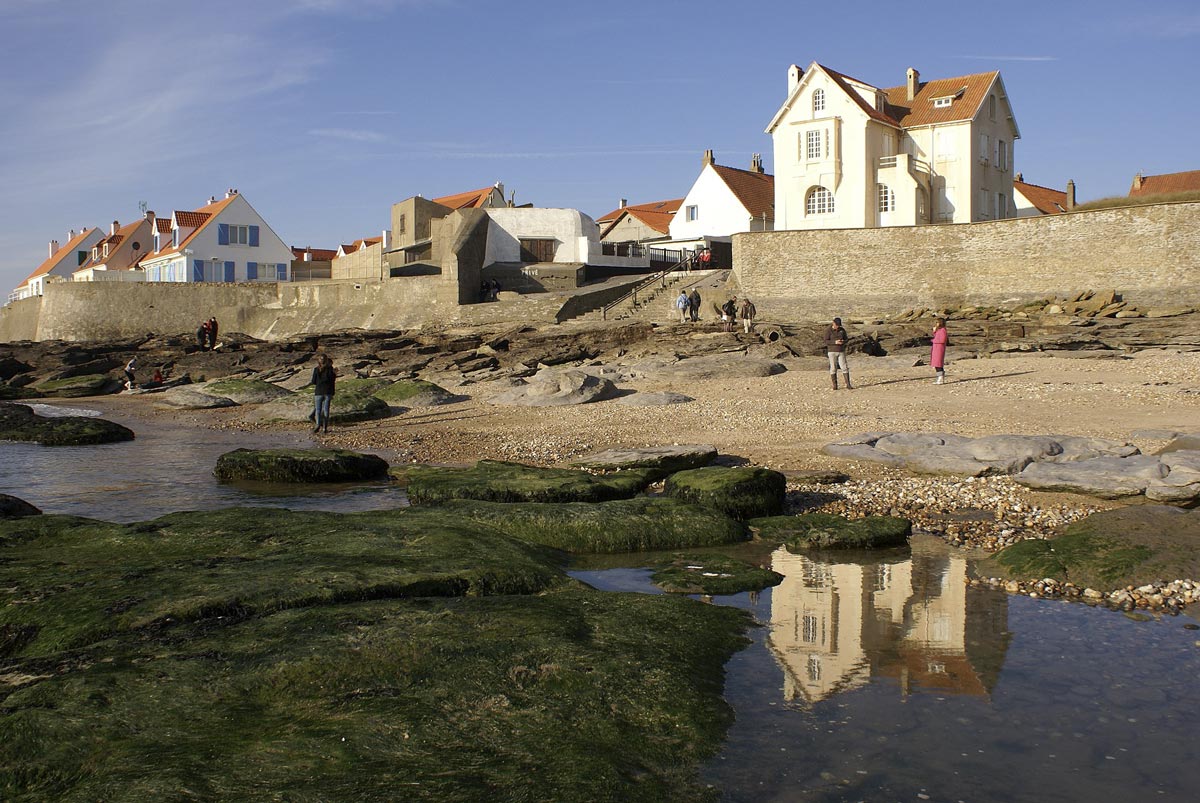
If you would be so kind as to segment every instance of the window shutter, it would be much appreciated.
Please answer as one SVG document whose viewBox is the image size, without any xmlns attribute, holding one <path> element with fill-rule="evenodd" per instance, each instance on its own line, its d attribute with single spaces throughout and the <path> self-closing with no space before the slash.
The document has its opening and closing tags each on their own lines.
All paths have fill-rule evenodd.
<svg viewBox="0 0 1200 803">
<path fill-rule="evenodd" d="M 235 263 L 232 261 L 224 261 L 224 282 L 231 283 L 235 281 L 235 273 L 234 269 Z"/>
<path fill-rule="evenodd" d="M 223 223 L 218 225 L 218 245 L 229 245 L 229 225 Z"/>
<path fill-rule="evenodd" d="M 193 260 L 193 282 L 204 282 L 204 264 L 202 260 Z"/>
<path fill-rule="evenodd" d="M 247 262 L 247 281 L 255 281 L 258 277 L 258 264 L 255 262 Z"/>
<path fill-rule="evenodd" d="M 259 247 L 259 226 L 251 225 L 249 228 L 249 246 L 254 247 Z"/>
<path fill-rule="evenodd" d="M 277 281 L 287 281 L 287 265 L 283 263 L 279 263 L 276 265 L 277 275 Z"/>
</svg>

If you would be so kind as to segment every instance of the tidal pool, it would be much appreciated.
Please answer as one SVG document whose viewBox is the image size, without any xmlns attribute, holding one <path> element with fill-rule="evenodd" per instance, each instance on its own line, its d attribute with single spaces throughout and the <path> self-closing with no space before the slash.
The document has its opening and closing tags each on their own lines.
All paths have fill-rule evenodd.
<svg viewBox="0 0 1200 803">
<path fill-rule="evenodd" d="M 911 556 L 894 554 L 865 562 L 824 562 L 778 550 L 770 555 L 770 566 L 787 579 L 762 593 L 715 597 L 712 602 L 749 609 L 761 626 L 750 633 L 754 643 L 728 663 L 725 696 L 737 715 L 722 751 L 701 773 L 726 801 L 1138 801 L 1195 801 L 1200 795 L 1200 767 L 1195 760 L 1191 731 L 1200 714 L 1200 633 L 1191 617 L 1136 618 L 1079 604 L 1016 597 L 967 585 L 968 563 L 935 539 L 916 536 Z M 601 589 L 652 592 L 648 570 L 612 569 L 571 573 Z"/>
</svg>

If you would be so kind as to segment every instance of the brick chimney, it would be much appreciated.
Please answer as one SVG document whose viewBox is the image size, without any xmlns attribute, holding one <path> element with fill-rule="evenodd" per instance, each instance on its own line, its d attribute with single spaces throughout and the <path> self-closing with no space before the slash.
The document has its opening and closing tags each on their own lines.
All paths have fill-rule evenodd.
<svg viewBox="0 0 1200 803">
<path fill-rule="evenodd" d="M 60 249 L 59 241 L 55 240 L 51 240 L 49 243 L 49 256 L 53 257 L 56 252 Z"/>
<path fill-rule="evenodd" d="M 1076 190 L 1074 180 L 1068 180 L 1066 187 L 1066 197 L 1065 202 L 1066 210 L 1070 211 L 1074 209 L 1076 205 Z"/>
<path fill-rule="evenodd" d="M 147 210 L 144 214 L 144 219 L 151 224 L 151 230 L 153 233 L 155 226 L 155 222 L 156 218 L 155 213 L 151 210 Z"/>
<path fill-rule="evenodd" d="M 712 149 L 707 149 L 704 153 L 702 160 L 702 165 L 705 166 L 715 164 L 715 159 L 714 154 Z"/>
<path fill-rule="evenodd" d="M 908 101 L 913 101 L 919 89 L 919 71 L 911 67 L 907 69 L 906 96 Z"/>
<path fill-rule="evenodd" d="M 110 236 L 115 235 L 120 228 L 119 221 L 115 220 L 111 222 L 110 231 Z"/>
<path fill-rule="evenodd" d="M 750 167 L 750 172 L 760 174 L 764 173 L 761 154 L 755 152 L 752 156 Z"/>
</svg>

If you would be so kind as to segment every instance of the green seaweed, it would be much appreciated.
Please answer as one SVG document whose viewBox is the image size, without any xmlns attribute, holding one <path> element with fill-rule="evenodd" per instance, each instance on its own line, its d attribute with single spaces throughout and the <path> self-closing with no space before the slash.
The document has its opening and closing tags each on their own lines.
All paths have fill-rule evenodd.
<svg viewBox="0 0 1200 803">
<path fill-rule="evenodd" d="M 470 468 L 411 466 L 402 473 L 407 483 L 409 497 L 413 504 L 438 504 L 453 499 L 468 499 L 497 502 L 596 502 L 633 497 L 652 481 L 653 471 L 643 469 L 616 472 L 598 476 L 579 470 L 543 468 L 502 461 L 483 460 Z"/>
<path fill-rule="evenodd" d="M 778 584 L 785 578 L 781 574 L 725 555 L 708 553 L 676 555 L 669 565 L 660 567 L 652 576 L 653 582 L 665 591 L 673 593 L 721 595 L 761 590 Z"/>
<path fill-rule="evenodd" d="M 853 519 L 826 513 L 806 513 L 801 515 L 766 517 L 753 519 L 747 523 L 757 530 L 761 539 L 783 542 L 790 551 L 834 549 L 883 549 L 906 545 L 912 530 L 911 521 L 902 518 L 886 516 L 871 516 Z"/>
<path fill-rule="evenodd" d="M 786 477 L 781 473 L 761 467 L 715 467 L 711 466 L 674 473 L 664 483 L 664 493 L 668 496 L 715 508 L 739 520 L 777 514 L 783 511 L 786 488 Z"/>
<path fill-rule="evenodd" d="M 135 439 L 133 431 L 119 424 L 97 417 L 79 416 L 46 417 L 37 415 L 26 405 L 7 403 L 0 403 L 0 441 L 29 441 L 48 446 L 67 446 L 92 445 L 127 441 Z"/>
<path fill-rule="evenodd" d="M 330 449 L 274 449 L 260 450 L 239 449 L 220 455 L 213 473 L 221 481 L 256 481 L 301 483 L 346 482 L 379 479 L 387 477 L 388 463 L 378 456 L 346 450 Z"/>
</svg>

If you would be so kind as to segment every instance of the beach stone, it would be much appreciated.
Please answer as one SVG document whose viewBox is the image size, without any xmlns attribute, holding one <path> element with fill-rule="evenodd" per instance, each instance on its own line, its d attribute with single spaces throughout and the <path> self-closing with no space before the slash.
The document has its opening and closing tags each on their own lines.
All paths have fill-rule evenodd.
<svg viewBox="0 0 1200 803">
<path fill-rule="evenodd" d="M 1181 451 L 1200 451 L 1200 434 L 1193 434 L 1173 433 L 1171 441 L 1158 452 L 1159 455 Z"/>
<path fill-rule="evenodd" d="M 1044 457 L 1040 460 L 1052 462 L 1072 462 L 1106 456 L 1117 457 L 1127 457 L 1140 454 L 1140 450 L 1134 445 L 1126 441 L 1091 437 L 1054 435 L 1050 437 L 1061 445 L 1062 453 Z"/>
<path fill-rule="evenodd" d="M 1146 485 L 1145 494 L 1149 500 L 1180 505 L 1190 505 L 1200 502 L 1200 450 L 1169 452 L 1160 456 L 1160 462 L 1167 470 L 1166 476 L 1152 480 Z"/>
<path fill-rule="evenodd" d="M 786 490 L 786 478 L 782 473 L 761 467 L 726 467 L 711 466 L 674 473 L 664 483 L 664 495 L 715 508 L 736 519 L 743 520 L 756 517 L 775 515 L 782 513 Z"/>
<path fill-rule="evenodd" d="M 777 516 L 752 519 L 746 523 L 757 530 L 760 538 L 784 542 L 790 551 L 800 551 L 830 549 L 883 549 L 906 545 L 912 532 L 912 523 L 906 519 L 888 516 L 871 516 L 855 519 L 824 513 L 807 513 L 794 516 Z"/>
<path fill-rule="evenodd" d="M 384 401 L 394 408 L 401 405 L 405 407 L 430 407 L 458 402 L 465 399 L 434 383 L 422 380 L 399 380 L 388 383 L 372 391 L 371 395 Z"/>
<path fill-rule="evenodd" d="M 265 381 L 255 379 L 233 378 L 224 378 L 208 382 L 198 387 L 198 391 L 217 397 L 223 397 L 231 400 L 237 404 L 261 404 L 283 396 L 291 395 L 291 391 Z"/>
<path fill-rule="evenodd" d="M 676 361 L 654 358 L 642 361 L 631 367 L 636 376 L 659 380 L 682 380 L 689 381 L 714 379 L 759 378 L 775 375 L 788 370 L 781 361 L 752 357 L 738 353 L 722 353 L 688 358 Z"/>
<path fill-rule="evenodd" d="M 842 484 L 850 481 L 850 476 L 839 471 L 822 469 L 807 469 L 803 470 L 788 470 L 783 472 L 790 482 L 809 484 Z"/>
<path fill-rule="evenodd" d="M 617 403 L 628 406 L 637 407 L 643 407 L 666 406 L 691 402 L 694 398 L 681 393 L 666 391 L 660 392 L 638 392 L 618 398 Z"/>
<path fill-rule="evenodd" d="M 670 563 L 657 569 L 651 577 L 656 586 L 669 593 L 723 595 L 762 590 L 783 582 L 784 575 L 726 555 L 710 553 L 706 554 L 676 554 Z"/>
<path fill-rule="evenodd" d="M 414 505 L 434 505 L 457 499 L 468 499 L 493 502 L 597 502 L 634 497 L 654 480 L 654 472 L 647 469 L 624 470 L 600 476 L 576 469 L 543 468 L 504 461 L 483 460 L 468 468 L 429 466 L 410 466 L 392 474 L 406 484 L 409 498 Z"/>
<path fill-rule="evenodd" d="M 1110 499 L 1142 495 L 1151 480 L 1159 480 L 1166 476 L 1167 470 L 1156 456 L 1137 455 L 1129 457 L 1101 457 L 1067 463 L 1033 463 L 1014 478 L 1017 483 L 1037 490 L 1073 492 Z"/>
<path fill-rule="evenodd" d="M 571 462 L 576 467 L 594 470 L 611 470 L 641 468 L 655 469 L 662 476 L 679 471 L 708 466 L 718 455 L 717 449 L 710 445 L 674 445 L 666 446 L 623 449 L 615 448 L 593 453 Z"/>
<path fill-rule="evenodd" d="M 121 382 L 105 374 L 89 374 L 85 375 L 50 380 L 36 384 L 34 387 L 42 396 L 58 398 L 74 398 L 103 395 L 114 393 L 123 387 Z"/>
<path fill-rule="evenodd" d="M 171 389 L 162 393 L 156 401 L 156 406 L 169 408 L 190 409 L 214 409 L 234 406 L 238 405 L 235 401 L 227 397 L 205 392 L 197 387 L 189 385 Z"/>
<path fill-rule="evenodd" d="M 36 515 L 40 515 L 42 512 L 39 508 L 17 497 L 6 494 L 0 494 L 0 519 L 10 519 L 19 518 Z"/>
<path fill-rule="evenodd" d="M 388 470 L 388 463 L 378 456 L 346 450 L 316 449 L 272 449 L 262 450 L 238 449 L 219 456 L 214 472 L 218 480 L 227 482 L 241 480 L 300 483 L 309 482 L 349 482 L 386 478 Z"/>
<path fill-rule="evenodd" d="M 67 446 L 90 445 L 128 441 L 135 438 L 133 431 L 119 424 L 95 416 L 38 416 L 28 405 L 0 402 L 0 441 L 16 441 L 33 442 L 48 446 Z"/>
<path fill-rule="evenodd" d="M 1200 576 L 1200 510 L 1186 510 L 1164 505 L 1136 505 L 1097 513 L 1067 526 L 1062 534 L 1049 540 L 1028 539 L 1000 551 L 981 567 L 981 571 L 1007 578 L 1051 577 L 1061 581 L 1068 579 L 1077 587 L 1109 590 L 1124 586 L 1139 587 L 1166 578 L 1188 578 Z"/>
<path fill-rule="evenodd" d="M 365 393 L 344 393 L 337 389 L 331 403 L 331 421 L 335 423 L 344 423 L 385 417 L 391 414 L 391 409 L 386 402 Z M 301 392 L 280 397 L 262 405 L 257 410 L 256 417 L 260 420 L 266 420 L 300 422 L 310 422 L 314 407 L 313 395 Z"/>
<path fill-rule="evenodd" d="M 492 404 L 504 406 L 563 406 L 589 403 L 610 398 L 615 394 L 615 385 L 609 380 L 578 370 L 542 369 L 522 386 L 495 395 L 490 400 Z"/>
</svg>

